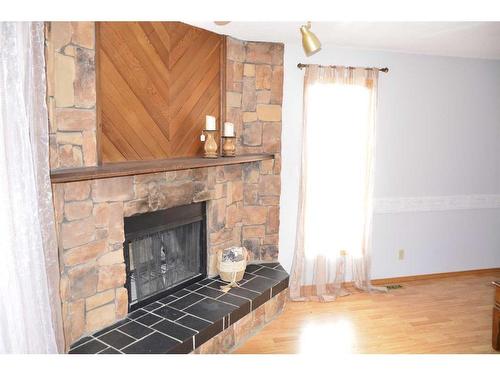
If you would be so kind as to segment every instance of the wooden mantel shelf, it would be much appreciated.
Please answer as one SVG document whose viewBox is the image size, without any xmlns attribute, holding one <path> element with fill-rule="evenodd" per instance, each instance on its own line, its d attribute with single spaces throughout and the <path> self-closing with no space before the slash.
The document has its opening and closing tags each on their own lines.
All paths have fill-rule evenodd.
<svg viewBox="0 0 500 375">
<path fill-rule="evenodd" d="M 249 154 L 232 157 L 221 157 L 214 159 L 199 157 L 192 157 L 168 159 L 144 161 L 137 161 L 113 163 L 94 167 L 75 168 L 53 171 L 51 174 L 51 183 L 62 183 L 89 180 L 116 177 L 136 175 L 189 169 L 227 165 L 274 159 L 274 154 Z"/>
</svg>

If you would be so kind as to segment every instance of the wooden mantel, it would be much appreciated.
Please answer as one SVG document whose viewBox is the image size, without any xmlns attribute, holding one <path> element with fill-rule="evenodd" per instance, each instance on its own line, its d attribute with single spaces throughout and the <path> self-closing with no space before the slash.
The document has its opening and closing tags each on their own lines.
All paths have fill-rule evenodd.
<svg viewBox="0 0 500 375">
<path fill-rule="evenodd" d="M 146 161 L 139 161 L 121 162 L 92 167 L 64 169 L 51 172 L 51 183 L 61 183 L 126 176 L 163 172 L 197 168 L 219 166 L 235 164 L 274 159 L 274 154 L 249 154 L 247 155 L 240 155 L 233 157 L 221 157 L 214 159 L 199 157 L 193 157 L 166 159 Z"/>
</svg>

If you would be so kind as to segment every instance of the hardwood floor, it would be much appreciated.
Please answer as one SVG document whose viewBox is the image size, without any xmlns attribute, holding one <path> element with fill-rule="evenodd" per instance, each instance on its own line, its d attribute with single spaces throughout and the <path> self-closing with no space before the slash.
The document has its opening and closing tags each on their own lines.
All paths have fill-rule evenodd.
<svg viewBox="0 0 500 375">
<path fill-rule="evenodd" d="M 387 293 L 368 294 L 355 292 L 351 295 L 330 303 L 305 302 L 288 302 L 283 313 L 233 352 L 238 354 L 289 353 L 328 353 L 332 354 L 351 353 L 448 353 L 497 353 L 491 347 L 492 323 L 492 312 L 494 300 L 494 288 L 490 283 L 495 280 L 500 280 L 500 271 L 494 271 L 490 273 L 464 275 L 445 278 L 400 283 L 404 288 L 391 290 Z"/>
</svg>

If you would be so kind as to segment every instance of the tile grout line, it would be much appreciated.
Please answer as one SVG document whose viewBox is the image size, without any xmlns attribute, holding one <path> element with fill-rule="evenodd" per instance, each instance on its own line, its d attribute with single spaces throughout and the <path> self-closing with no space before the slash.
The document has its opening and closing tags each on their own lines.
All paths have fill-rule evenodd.
<svg viewBox="0 0 500 375">
<path fill-rule="evenodd" d="M 163 320 L 167 320 L 167 321 L 178 325 L 188 329 L 197 332 L 195 333 L 199 333 L 199 331 L 195 329 L 182 324 L 178 322 L 178 320 L 183 318 L 187 315 L 194 316 L 192 317 L 198 318 L 213 324 L 213 322 L 208 321 L 205 319 L 200 318 L 196 316 L 183 311 L 184 310 L 177 310 L 184 313 L 184 315 L 180 317 L 175 320 L 172 320 L 154 313 L 155 312 L 149 312 L 153 315 L 161 318 L 161 320 L 154 323 L 150 326 L 147 328 L 156 329 L 151 327 L 161 322 Z M 187 308 L 193 305 L 190 305 L 185 308 Z M 137 323 L 142 324 L 141 322 L 137 322 Z M 168 307 L 170 306 L 166 305 L 164 305 Z M 140 318 L 143 316 L 139 317 Z"/>
<path fill-rule="evenodd" d="M 213 324 L 215 323 L 205 319 L 197 317 L 196 315 L 193 315 L 183 311 L 184 310 L 177 310 L 184 313 L 184 315 L 180 317 L 175 320 L 171 320 L 167 318 L 154 313 L 155 312 L 150 312 L 151 314 L 161 318 L 162 320 L 166 320 L 170 322 L 196 332 L 196 334 L 195 335 L 200 333 L 201 332 L 195 329 L 184 325 L 178 322 L 178 320 L 188 315 L 195 317 L 210 323 Z M 161 320 L 153 324 L 154 325 L 161 322 Z M 151 326 L 147 327 L 153 329 L 155 330 L 156 329 Z M 192 305 L 190 305 L 185 308 L 191 307 Z M 201 301 L 202 300 L 195 302 L 194 304 Z M 138 322 L 136 323 L 143 324 L 139 322 Z M 158 331 L 162 334 L 163 332 Z M 168 305 L 164 305 L 167 306 L 168 308 Z"/>
<path fill-rule="evenodd" d="M 122 348 L 121 350 L 123 350 L 129 347 L 130 346 L 135 344 L 150 336 L 156 332 L 156 331 L 153 330 L 153 332 L 151 332 L 144 336 L 139 339 L 134 339 L 137 340 L 133 342 Z"/>
<path fill-rule="evenodd" d="M 98 336 L 93 336 L 96 334 L 91 334 L 87 336 L 84 336 L 89 338 L 88 340 L 76 346 L 70 348 L 69 352 L 82 346 L 92 341 L 92 340 L 96 340 L 100 342 L 105 344 L 103 341 L 97 339 L 100 337 L 114 330 L 115 330 L 123 325 L 124 325 L 130 322 L 125 322 L 119 326 L 109 330 L 103 333 Z M 132 320 L 133 319 L 127 318 L 124 319 L 130 319 L 131 322 Z M 110 345 L 106 344 L 107 345 L 109 346 Z M 100 331 L 96 332 L 97 333 Z"/>
<path fill-rule="evenodd" d="M 180 317 L 175 320 L 171 320 L 167 318 L 157 314 L 153 312 L 149 312 L 149 313 L 161 318 L 164 319 L 171 321 L 178 324 L 177 321 L 178 320 L 183 318 L 187 315 L 191 316 L 209 323 L 214 323 L 206 319 L 195 315 L 188 312 L 186 312 L 182 310 L 178 310 L 174 308 L 169 306 L 170 305 L 166 305 L 164 306 L 169 307 L 185 314 L 186 315 L 184 315 Z M 189 307 L 193 305 L 188 306 Z"/>
<path fill-rule="evenodd" d="M 69 351 L 71 351 L 80 347 L 88 343 L 94 339 L 95 339 L 95 337 L 91 335 L 87 336 L 84 337 L 90 337 L 90 339 L 76 346 L 72 347 L 71 346 Z"/>
<path fill-rule="evenodd" d="M 206 298 L 210 298 L 216 300 L 218 300 L 216 299 L 220 297 L 224 294 L 222 294 L 216 297 L 209 296 L 207 295 L 203 295 L 199 293 L 195 292 L 192 292 L 198 295 L 202 296 Z"/>
<path fill-rule="evenodd" d="M 184 310 L 204 300 L 205 299 L 210 297 L 204 296 L 202 296 L 203 298 L 193 303 L 192 304 L 185 307 L 181 310 L 171 306 L 168 306 L 179 311 L 184 312 Z M 201 295 L 197 293 L 196 294 L 201 296 Z M 194 291 L 193 294 L 195 294 Z M 185 314 L 187 313 L 186 311 Z"/>
<path fill-rule="evenodd" d="M 98 338 L 93 338 L 97 341 L 105 345 L 107 347 L 102 350 L 96 353 L 93 354 L 99 354 L 100 352 L 105 350 L 109 348 L 110 347 L 116 350 L 118 350 L 118 349 L 113 347 L 113 346 L 106 343 Z"/>
<path fill-rule="evenodd" d="M 178 321 L 173 321 L 166 319 L 168 321 L 172 323 L 176 324 L 185 328 L 196 332 L 196 334 L 191 337 L 193 337 L 197 334 L 201 333 L 200 332 L 200 331 L 177 322 Z"/>
<path fill-rule="evenodd" d="M 148 337 L 149 336 L 155 332 L 157 332 L 173 339 L 182 343 L 183 342 L 178 339 L 162 332 L 155 329 L 156 328 L 145 326 L 147 325 L 143 324 L 140 322 L 135 321 L 136 323 L 141 325 L 145 327 L 153 330 L 154 331 L 147 335 L 146 335 L 136 341 L 140 341 L 146 337 Z M 118 330 L 120 329 L 118 328 L 117 328 Z M 120 332 L 122 332 L 121 330 Z"/>
</svg>

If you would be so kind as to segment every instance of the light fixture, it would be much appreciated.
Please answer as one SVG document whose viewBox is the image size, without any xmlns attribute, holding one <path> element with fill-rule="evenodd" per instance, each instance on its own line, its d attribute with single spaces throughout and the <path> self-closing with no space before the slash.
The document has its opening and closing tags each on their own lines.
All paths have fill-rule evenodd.
<svg viewBox="0 0 500 375">
<path fill-rule="evenodd" d="M 232 21 L 214 21 L 215 24 L 219 26 L 224 26 L 230 23 Z"/>
<path fill-rule="evenodd" d="M 315 34 L 310 30 L 311 26 L 311 22 L 309 20 L 307 24 L 300 27 L 300 31 L 302 35 L 302 42 L 303 48 L 305 53 L 308 57 L 316 53 L 321 50 L 321 43 Z"/>
</svg>

